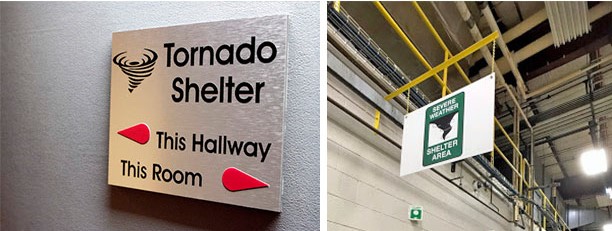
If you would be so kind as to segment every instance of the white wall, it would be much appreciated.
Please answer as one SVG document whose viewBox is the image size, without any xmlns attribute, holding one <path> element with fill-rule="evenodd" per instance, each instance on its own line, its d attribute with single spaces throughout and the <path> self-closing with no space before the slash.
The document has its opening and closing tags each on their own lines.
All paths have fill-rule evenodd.
<svg viewBox="0 0 612 231">
<path fill-rule="evenodd" d="M 212 2 L 70 2 L 24 3 L 2 2 L 0 11 L 1 55 L 1 163 L 2 167 L 1 230 L 288 230 L 316 230 L 319 225 L 319 3 L 233 2 L 228 3 Z M 286 123 L 284 146 L 282 214 L 111 186 L 107 184 L 109 91 L 111 60 L 111 32 L 126 30 L 269 15 L 289 14 L 288 43 L 288 83 Z"/>
</svg>

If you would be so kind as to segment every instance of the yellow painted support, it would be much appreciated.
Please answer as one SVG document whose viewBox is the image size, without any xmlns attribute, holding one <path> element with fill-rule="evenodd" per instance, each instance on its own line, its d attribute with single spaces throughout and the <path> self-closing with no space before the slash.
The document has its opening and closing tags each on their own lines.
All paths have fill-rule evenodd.
<svg viewBox="0 0 612 231">
<path fill-rule="evenodd" d="M 497 146 L 498 145 L 494 145 L 494 148 L 500 155 L 505 162 L 508 163 L 508 164 L 512 171 L 518 174 L 519 172 L 511 163 L 503 153 Z"/>
<path fill-rule="evenodd" d="M 333 6 L 334 9 L 339 12 L 340 10 L 340 1 L 334 1 Z"/>
<path fill-rule="evenodd" d="M 422 64 L 429 69 L 431 69 L 431 66 L 418 50 L 416 47 L 399 26 L 388 12 L 380 2 L 376 1 L 373 3 L 388 23 L 400 37 L 404 43 L 408 46 L 411 51 Z M 442 86 L 442 80 L 440 76 L 436 72 L 434 75 L 437 82 Z M 447 88 L 447 90 L 451 90 Z"/>
<path fill-rule="evenodd" d="M 443 77 L 442 97 L 446 96 L 446 91 L 448 82 L 447 80 L 448 72 L 448 68 L 444 68 Z M 445 51 L 445 61 L 448 60 L 450 53 L 447 51 Z"/>
<path fill-rule="evenodd" d="M 520 150 L 512 140 L 501 124 L 496 118 L 495 121 L 495 122 L 498 127 L 499 127 L 502 132 L 506 137 L 512 146 L 519 154 L 522 159 L 522 153 L 521 155 Z"/>
<path fill-rule="evenodd" d="M 375 129 L 379 129 L 380 122 L 380 118 L 381 114 L 380 111 L 376 110 L 375 113 L 374 123 L 373 125 Z"/>
<path fill-rule="evenodd" d="M 421 18 L 425 23 L 425 24 L 435 38 L 436 40 L 445 52 L 449 52 L 451 58 L 453 55 L 450 51 L 437 32 L 425 14 L 416 1 L 413 1 L 412 3 L 415 9 Z M 458 63 L 455 63 L 454 66 L 458 71 L 466 83 L 471 83 L 471 82 L 463 70 L 459 65 Z"/>
<path fill-rule="evenodd" d="M 546 227 L 546 216 L 544 216 L 543 219 L 543 227 Z M 542 203 L 543 210 L 545 213 L 546 209 L 546 203 Z"/>
<path fill-rule="evenodd" d="M 523 158 L 519 159 L 519 171 L 521 176 L 524 176 L 523 172 L 523 168 L 522 159 Z M 519 194 L 522 195 L 523 191 L 522 192 L 523 185 L 523 181 L 519 181 L 518 183 L 519 187 Z"/>
<path fill-rule="evenodd" d="M 451 65 L 473 53 L 492 41 L 496 39 L 500 34 L 496 31 L 475 43 L 469 47 L 459 53 L 455 56 L 449 59 L 426 72 L 421 75 L 410 82 L 399 88 L 385 97 L 386 100 L 392 99 L 405 91 L 410 88 L 418 84 Z"/>
<path fill-rule="evenodd" d="M 532 179 L 531 166 L 527 160 L 526 158 L 525 160 L 525 169 L 530 175 L 529 179 Z M 531 181 L 529 181 L 525 183 L 528 188 L 532 187 L 531 186 Z"/>
<path fill-rule="evenodd" d="M 520 188 L 521 193 L 523 192 L 523 188 L 524 188 L 526 182 L 525 179 L 525 165 L 526 159 L 522 158 L 521 159 L 520 161 L 521 165 L 521 176 L 523 176 L 523 180 L 521 182 L 521 190 Z"/>
</svg>

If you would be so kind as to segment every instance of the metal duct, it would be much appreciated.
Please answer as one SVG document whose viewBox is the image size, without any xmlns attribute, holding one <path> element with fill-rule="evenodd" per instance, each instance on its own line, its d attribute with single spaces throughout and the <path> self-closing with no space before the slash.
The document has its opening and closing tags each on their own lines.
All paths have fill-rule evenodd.
<svg viewBox="0 0 612 231">
<path fill-rule="evenodd" d="M 545 2 L 545 6 L 553 37 L 554 47 L 558 47 L 577 38 L 589 32 L 591 29 L 588 18 L 588 8 L 586 0 L 581 2 Z"/>
</svg>

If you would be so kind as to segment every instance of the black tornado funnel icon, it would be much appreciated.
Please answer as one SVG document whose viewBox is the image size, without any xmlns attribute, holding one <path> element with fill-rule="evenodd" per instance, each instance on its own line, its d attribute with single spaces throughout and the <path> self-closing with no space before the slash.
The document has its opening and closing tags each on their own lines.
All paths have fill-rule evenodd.
<svg viewBox="0 0 612 231">
<path fill-rule="evenodd" d="M 453 112 L 450 113 L 450 114 L 443 116 L 429 123 L 434 123 L 439 129 L 443 131 L 443 133 L 442 137 L 445 141 L 447 134 L 450 133 L 453 127 L 450 124 L 452 120 L 457 113 L 457 111 Z"/>
<path fill-rule="evenodd" d="M 158 56 L 152 49 L 145 48 L 140 60 L 130 60 L 126 55 L 126 51 L 120 53 L 113 57 L 113 62 L 128 76 L 129 82 L 128 89 L 130 93 L 136 88 L 138 87 L 143 80 L 151 75 L 156 61 Z"/>
</svg>

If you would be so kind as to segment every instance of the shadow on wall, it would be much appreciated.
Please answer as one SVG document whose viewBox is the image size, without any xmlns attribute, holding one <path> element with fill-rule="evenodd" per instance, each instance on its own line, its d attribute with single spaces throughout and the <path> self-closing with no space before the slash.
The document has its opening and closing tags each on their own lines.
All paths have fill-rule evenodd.
<svg viewBox="0 0 612 231">
<path fill-rule="evenodd" d="M 273 228 L 279 217 L 280 213 L 212 202 L 145 191 L 114 186 L 109 186 L 111 195 L 110 206 L 114 210 L 118 210 L 181 224 L 209 230 L 269 230 Z M 217 221 L 233 221 L 224 223 Z"/>
</svg>

